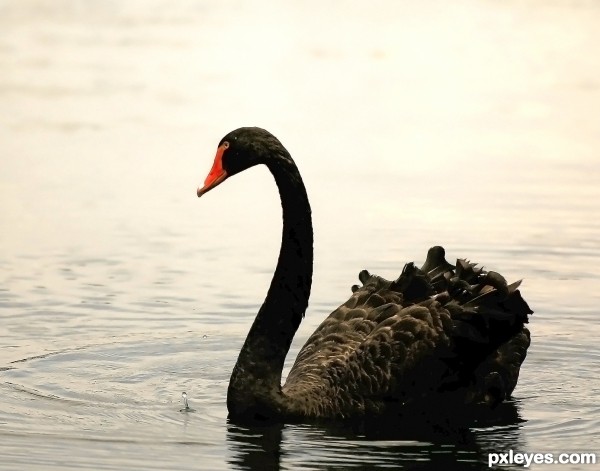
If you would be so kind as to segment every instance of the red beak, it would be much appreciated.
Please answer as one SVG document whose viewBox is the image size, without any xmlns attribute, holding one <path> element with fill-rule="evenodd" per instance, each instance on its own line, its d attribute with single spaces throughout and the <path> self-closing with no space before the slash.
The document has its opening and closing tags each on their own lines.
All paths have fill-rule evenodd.
<svg viewBox="0 0 600 471">
<path fill-rule="evenodd" d="M 209 173 L 204 182 L 204 186 L 197 189 L 197 196 L 200 197 L 223 182 L 229 176 L 222 166 L 222 157 L 224 152 L 229 145 L 223 144 L 218 147 L 214 162 L 212 167 Z"/>
</svg>

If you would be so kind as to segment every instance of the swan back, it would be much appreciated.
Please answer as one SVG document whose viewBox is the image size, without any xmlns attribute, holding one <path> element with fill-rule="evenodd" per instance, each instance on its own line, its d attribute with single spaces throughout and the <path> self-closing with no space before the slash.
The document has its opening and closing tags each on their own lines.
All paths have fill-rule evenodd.
<svg viewBox="0 0 600 471">
<path fill-rule="evenodd" d="M 283 391 L 292 406 L 291 413 L 318 417 L 333 416 L 344 417 L 381 414 L 391 407 L 401 407 L 433 394 L 444 393 L 461 403 L 486 402 L 493 405 L 510 396 L 517 382 L 519 369 L 529 345 L 529 332 L 524 326 L 531 311 L 518 290 L 519 282 L 508 285 L 502 276 L 461 259 L 451 266 L 445 259 L 443 247 L 430 248 L 425 264 L 420 270 L 411 263 L 407 264 L 398 279 L 391 281 L 364 271 L 358 275 L 363 286 L 354 286 L 352 296 L 326 319 L 311 336 L 301 350 L 289 374 Z"/>
</svg>

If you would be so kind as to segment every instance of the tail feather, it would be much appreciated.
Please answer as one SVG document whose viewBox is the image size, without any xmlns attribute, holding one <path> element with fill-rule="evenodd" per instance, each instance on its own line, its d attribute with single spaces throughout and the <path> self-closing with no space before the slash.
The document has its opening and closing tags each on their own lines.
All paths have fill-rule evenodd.
<svg viewBox="0 0 600 471">
<path fill-rule="evenodd" d="M 433 297 L 449 311 L 453 322 L 453 337 L 466 348 L 483 347 L 492 352 L 523 329 L 523 324 L 528 322 L 528 316 L 532 311 L 518 290 L 522 280 L 508 284 L 503 275 L 493 271 L 486 271 L 475 263 L 459 258 L 454 266 L 445 260 L 445 250 L 441 247 L 437 246 L 429 249 L 426 260 L 420 270 L 412 263 L 406 264 L 398 279 L 390 283 L 390 289 L 401 293 L 405 302 L 417 304 Z"/>
<path fill-rule="evenodd" d="M 519 289 L 521 280 L 508 284 L 503 275 L 493 271 L 487 271 L 476 264 L 464 259 L 458 259 L 454 266 L 445 260 L 445 251 L 440 245 L 429 249 L 425 262 L 419 270 L 413 263 L 406 264 L 399 277 L 391 282 L 363 270 L 359 276 L 361 282 L 392 290 L 400 294 L 405 305 L 424 303 L 434 299 L 447 309 L 452 320 L 453 329 L 450 333 L 460 351 L 464 348 L 468 352 L 472 349 L 479 350 L 479 354 L 490 354 L 523 330 L 529 316 L 533 312 L 521 295 Z M 354 286 L 353 291 L 357 290 L 359 286 Z"/>
</svg>

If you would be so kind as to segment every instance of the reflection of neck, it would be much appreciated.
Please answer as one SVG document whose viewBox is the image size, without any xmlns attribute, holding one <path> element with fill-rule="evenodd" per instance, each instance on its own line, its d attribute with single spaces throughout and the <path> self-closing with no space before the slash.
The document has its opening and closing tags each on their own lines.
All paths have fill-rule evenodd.
<svg viewBox="0 0 600 471">
<path fill-rule="evenodd" d="M 303 317 L 308 304 L 312 280 L 313 250 L 313 237 L 311 211 L 305 187 L 297 168 L 287 153 L 286 155 L 274 160 L 267 165 L 274 177 L 280 193 L 283 216 L 282 242 L 276 269 L 264 302 L 259 311 L 243 346 L 231 378 L 228 396 L 228 405 L 231 413 L 233 404 L 229 402 L 236 402 L 253 393 L 270 396 L 280 392 L 283 365 L 294 335 Z"/>
<path fill-rule="evenodd" d="M 279 470 L 280 466 L 282 434 L 283 424 L 274 424 L 267 427 L 238 427 L 229 423 L 227 429 L 227 439 L 230 450 L 230 463 L 234 469 L 245 469 L 252 470 L 256 469 L 265 470 Z"/>
</svg>

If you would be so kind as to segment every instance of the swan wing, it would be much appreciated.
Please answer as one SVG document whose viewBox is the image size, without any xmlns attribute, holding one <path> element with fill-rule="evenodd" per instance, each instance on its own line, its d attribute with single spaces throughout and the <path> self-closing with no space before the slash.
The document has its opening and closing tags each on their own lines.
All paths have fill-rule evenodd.
<svg viewBox="0 0 600 471">
<path fill-rule="evenodd" d="M 399 278 L 391 282 L 365 271 L 358 276 L 364 285 L 353 288 L 354 292 L 348 301 L 339 307 L 320 325 L 301 350 L 282 390 L 287 396 L 300 398 L 311 415 L 348 415 L 380 413 L 391 404 L 405 405 L 434 393 L 447 392 L 459 396 L 462 402 L 497 402 L 509 396 L 516 384 L 519 370 L 529 344 L 529 332 L 522 326 L 531 311 L 517 290 L 519 282 L 508 285 L 502 276 L 493 272 L 487 272 L 464 260 L 458 260 L 456 266 L 446 263 L 441 246 L 430 249 L 426 262 L 420 270 L 408 263 Z"/>
</svg>

